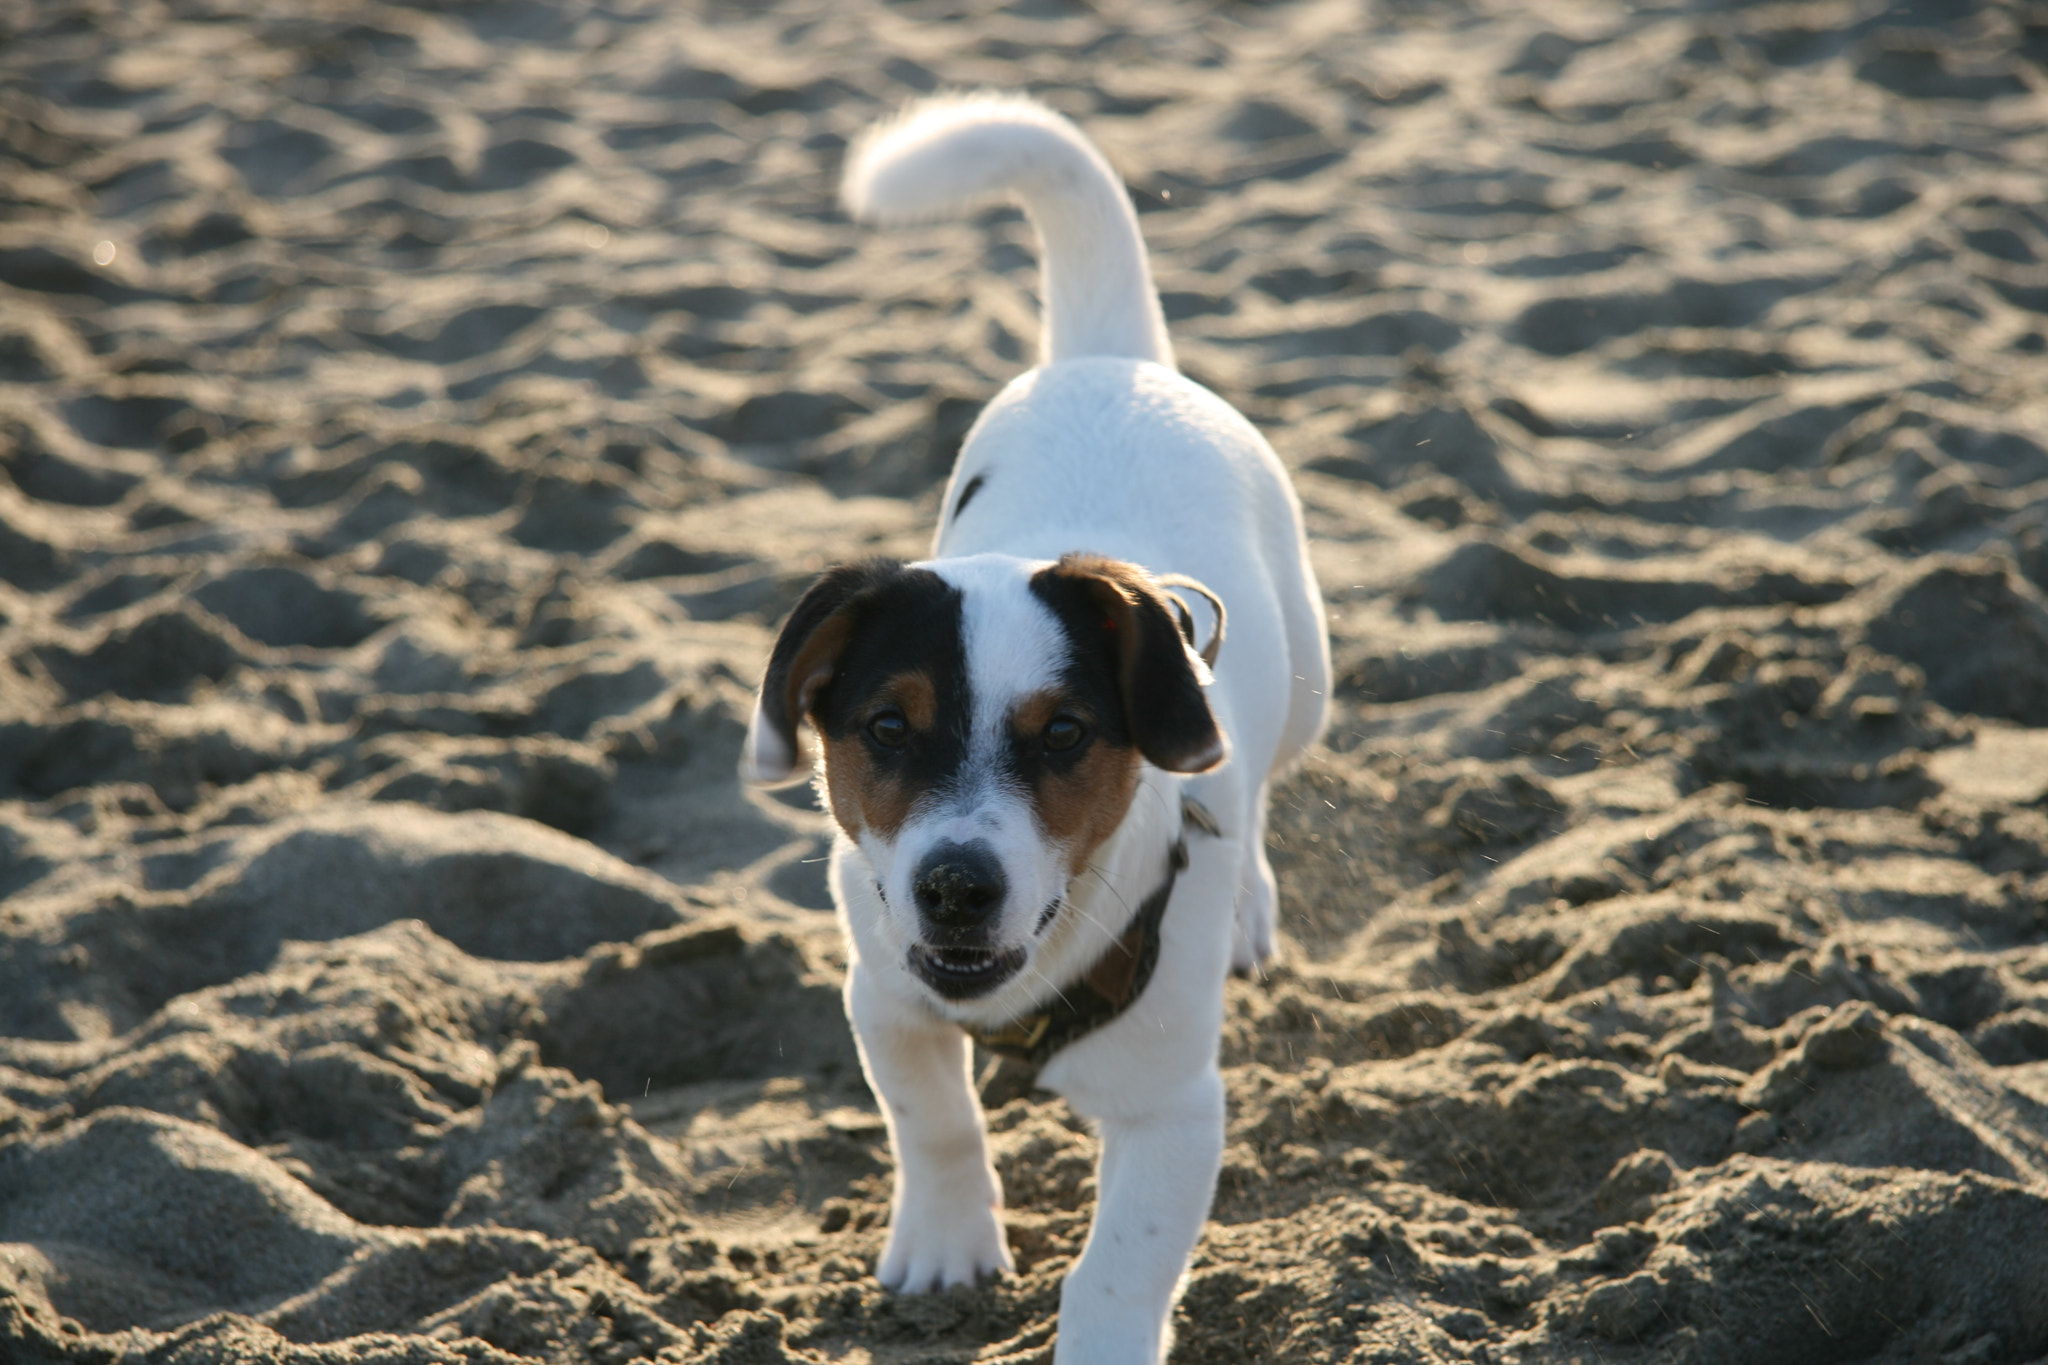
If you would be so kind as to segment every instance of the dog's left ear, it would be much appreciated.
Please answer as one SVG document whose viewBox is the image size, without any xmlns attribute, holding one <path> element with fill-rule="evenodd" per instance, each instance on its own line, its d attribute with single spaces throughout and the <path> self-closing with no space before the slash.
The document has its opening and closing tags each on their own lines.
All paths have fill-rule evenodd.
<svg viewBox="0 0 2048 1365">
<path fill-rule="evenodd" d="M 902 571 L 899 560 L 873 559 L 830 569 L 808 588 L 785 622 L 772 651 L 745 740 L 739 767 L 744 781 L 771 786 L 801 775 L 803 757 L 798 727 L 809 716 L 822 688 L 828 683 L 856 623 L 859 601 L 874 588 Z"/>
<path fill-rule="evenodd" d="M 1127 729 L 1142 755 L 1159 768 L 1178 773 L 1204 773 L 1224 763 L 1228 745 L 1207 703 L 1203 687 L 1210 677 L 1206 662 L 1194 653 L 1178 619 L 1185 612 L 1142 570 L 1128 563 L 1090 555 L 1070 554 L 1044 572 L 1082 589 L 1099 612 L 1098 620 L 1114 656 Z M 1217 606 L 1217 638 L 1222 628 L 1221 602 L 1205 588 L 1199 592 Z M 1183 585 L 1200 588 L 1187 579 Z"/>
</svg>

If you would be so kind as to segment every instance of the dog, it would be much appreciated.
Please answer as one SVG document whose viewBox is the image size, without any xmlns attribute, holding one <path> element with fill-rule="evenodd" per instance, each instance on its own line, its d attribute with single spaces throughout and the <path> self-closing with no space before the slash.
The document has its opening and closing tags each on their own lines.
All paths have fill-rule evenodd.
<svg viewBox="0 0 2048 1365">
<path fill-rule="evenodd" d="M 867 1078 L 882 1105 L 898 1175 L 878 1280 L 896 1292 L 934 1291 L 1011 1271 L 969 1041 L 1039 1064 L 1039 1080 L 1098 1126 L 1098 1208 L 1085 1248 L 1062 1285 L 1056 1363 L 1158 1362 L 1170 1347 L 1173 1299 L 1212 1201 L 1224 1140 L 1225 1101 L 1218 1057 L 1226 975 L 1257 970 L 1274 954 L 1275 880 L 1264 849 L 1268 788 L 1323 731 L 1330 668 L 1326 624 L 1296 497 L 1279 458 L 1243 415 L 1177 371 L 1135 213 L 1109 164 L 1069 120 L 1028 99 L 986 94 L 930 97 L 870 131 L 851 151 L 841 192 L 854 218 L 884 224 L 939 217 L 1003 195 L 1021 202 L 1041 241 L 1044 307 L 1040 365 L 1010 382 L 973 424 L 946 489 L 932 559 L 916 563 L 872 560 L 829 569 L 799 599 L 773 645 L 740 762 L 748 780 L 776 784 L 809 772 L 800 732 L 807 723 L 820 739 L 814 780 L 837 828 L 829 881 L 851 943 L 845 999 Z"/>
</svg>

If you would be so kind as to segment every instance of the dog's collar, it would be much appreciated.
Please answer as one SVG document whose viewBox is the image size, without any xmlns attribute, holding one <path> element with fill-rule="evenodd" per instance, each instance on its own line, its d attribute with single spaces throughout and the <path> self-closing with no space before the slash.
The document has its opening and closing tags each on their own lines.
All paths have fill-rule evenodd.
<svg viewBox="0 0 2048 1365">
<path fill-rule="evenodd" d="M 1212 814 L 1193 798 L 1183 798 L 1183 827 L 1170 850 L 1163 881 L 1142 901 L 1126 930 L 1085 973 L 1053 998 L 1046 1007 L 1000 1027 L 962 1026 L 975 1043 L 990 1052 L 1040 1069 L 1053 1055 L 1120 1016 L 1145 991 L 1158 961 L 1161 925 L 1179 874 L 1188 865 L 1186 834 L 1189 827 L 1213 836 L 1220 832 Z"/>
</svg>

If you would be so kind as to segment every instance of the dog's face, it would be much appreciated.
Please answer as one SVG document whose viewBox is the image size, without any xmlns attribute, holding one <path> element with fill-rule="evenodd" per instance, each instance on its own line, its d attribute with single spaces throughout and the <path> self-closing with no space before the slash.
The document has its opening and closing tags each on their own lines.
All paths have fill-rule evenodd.
<svg viewBox="0 0 2048 1365">
<path fill-rule="evenodd" d="M 773 651 L 747 741 L 743 770 L 753 781 L 782 781 L 799 770 L 799 724 L 808 719 L 823 741 L 823 789 L 833 818 L 862 851 L 912 972 L 947 1000 L 967 1000 L 989 993 L 1023 969 L 1075 879 L 1128 814 L 1145 761 L 1173 772 L 1203 772 L 1224 761 L 1225 743 L 1202 693 L 1205 667 L 1189 650 L 1171 603 L 1142 570 L 1116 561 L 1071 555 L 1054 564 L 991 555 L 913 565 L 878 560 L 834 569 L 819 579 L 794 609 Z"/>
</svg>

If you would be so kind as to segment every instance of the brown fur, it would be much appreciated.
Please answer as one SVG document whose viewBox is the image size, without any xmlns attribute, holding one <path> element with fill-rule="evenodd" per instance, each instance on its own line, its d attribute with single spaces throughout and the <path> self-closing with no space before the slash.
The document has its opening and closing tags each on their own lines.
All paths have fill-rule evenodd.
<svg viewBox="0 0 2048 1365">
<path fill-rule="evenodd" d="M 894 839 L 908 818 L 918 793 L 903 783 L 877 771 L 864 738 L 858 733 L 839 739 L 824 740 L 827 801 L 836 820 L 849 835 L 857 838 L 863 829 L 871 828 L 884 839 Z M 913 731 L 928 732 L 937 720 L 936 691 L 931 679 L 921 671 L 911 670 L 891 676 L 858 711 L 867 716 L 891 705 L 901 710 Z"/>
<path fill-rule="evenodd" d="M 929 731 L 937 721 L 937 702 L 936 689 L 931 678 L 921 670 L 909 670 L 892 676 L 883 686 L 875 702 L 869 706 L 870 711 L 892 703 L 901 709 L 912 729 L 920 732 Z"/>
<path fill-rule="evenodd" d="M 829 681 L 851 633 L 851 623 L 844 614 L 836 613 L 822 622 L 806 639 L 790 664 L 786 679 L 785 709 L 792 720 L 791 732 L 799 762 L 802 755 L 800 733 L 793 722 L 809 715 L 819 690 Z"/>
<path fill-rule="evenodd" d="M 1067 771 L 1046 777 L 1030 794 L 1037 822 L 1051 840 L 1065 851 L 1069 876 L 1078 876 L 1096 849 L 1112 834 L 1127 814 L 1139 775 L 1140 755 L 1134 748 L 1108 743 L 1099 734 L 1090 742 L 1087 752 Z M 1064 710 L 1087 722 L 1092 719 L 1056 691 L 1044 691 L 1027 698 L 1012 715 L 1012 726 L 1017 734 L 1035 739 L 1058 713 Z"/>
</svg>

